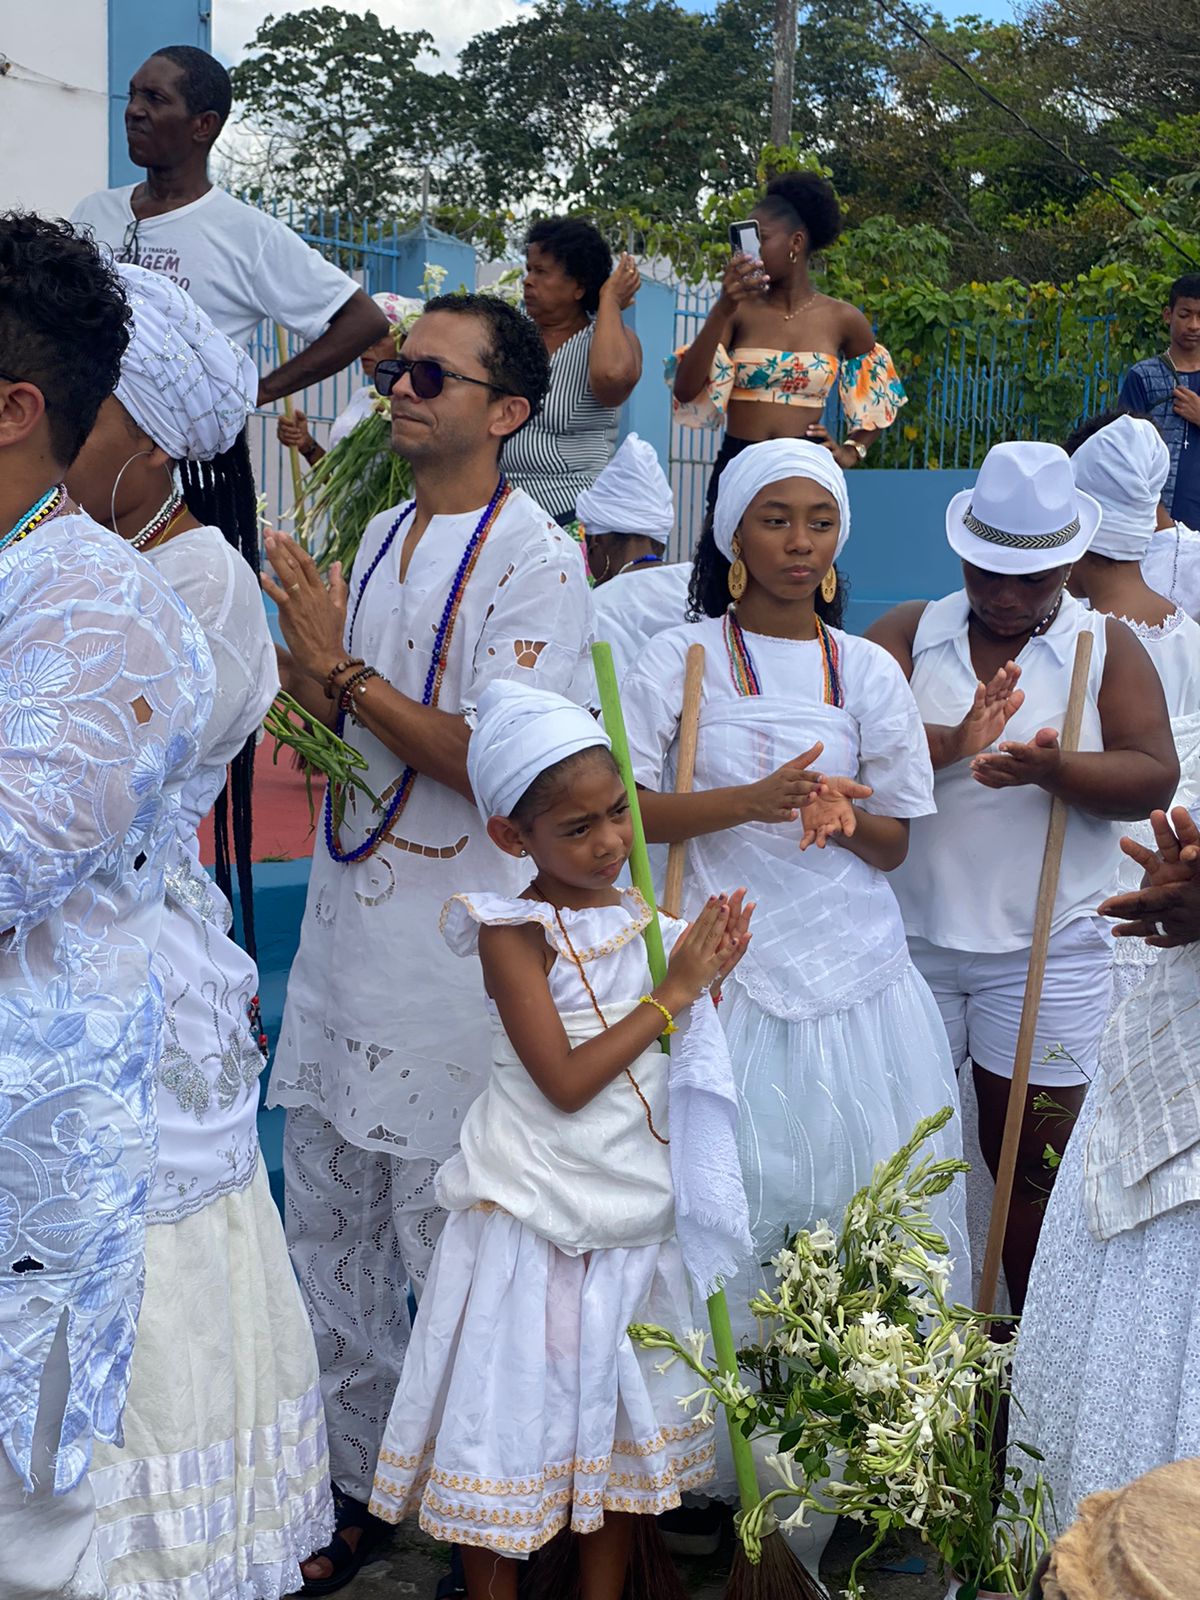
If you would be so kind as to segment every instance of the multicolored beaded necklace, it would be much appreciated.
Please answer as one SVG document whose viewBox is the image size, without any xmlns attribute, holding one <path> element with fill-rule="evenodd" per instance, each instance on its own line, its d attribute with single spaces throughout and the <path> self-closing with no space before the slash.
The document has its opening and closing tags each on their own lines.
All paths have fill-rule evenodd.
<svg viewBox="0 0 1200 1600">
<path fill-rule="evenodd" d="M 176 473 L 173 480 L 171 493 L 142 529 L 127 540 L 132 548 L 143 552 L 157 543 L 167 530 L 186 509 L 183 493 Z"/>
<path fill-rule="evenodd" d="M 462 598 L 484 544 L 512 489 L 502 475 L 492 498 L 472 534 L 456 572 L 436 634 L 421 703 L 427 707 L 436 707 L 447 663 L 450 643 Z M 415 769 L 406 765 L 384 817 L 362 843 L 349 851 L 342 850 L 334 822 L 333 785 L 327 789 L 324 817 L 325 841 L 331 858 L 342 864 L 356 863 L 372 856 L 405 807 L 417 775 Z M 416 509 L 414 500 L 399 513 L 358 587 L 347 634 L 348 648 L 352 649 L 356 619 L 369 581 L 391 548 L 400 529 Z M 341 737 L 347 714 L 340 712 L 335 730 Z"/>
<path fill-rule="evenodd" d="M 762 688 L 745 637 L 734 610 L 731 606 L 725 614 L 723 626 L 724 636 L 734 689 L 741 696 L 761 696 Z M 820 617 L 815 617 L 816 634 L 822 650 L 823 666 L 823 703 L 840 708 L 844 707 L 844 695 L 840 673 L 840 653 L 836 639 Z"/>
<path fill-rule="evenodd" d="M 64 485 L 60 484 L 50 490 L 35 503 L 0 540 L 0 553 L 25 537 L 61 512 L 67 503 L 67 492 Z"/>
</svg>

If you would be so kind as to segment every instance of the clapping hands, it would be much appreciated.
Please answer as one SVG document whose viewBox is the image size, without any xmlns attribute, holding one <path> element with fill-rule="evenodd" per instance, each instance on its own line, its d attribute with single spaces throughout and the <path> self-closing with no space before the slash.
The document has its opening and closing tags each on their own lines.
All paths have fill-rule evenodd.
<svg viewBox="0 0 1200 1600">
<path fill-rule="evenodd" d="M 1145 879 L 1141 890 L 1108 898 L 1098 909 L 1101 916 L 1121 920 L 1113 930 L 1116 937 L 1137 937 L 1158 948 L 1172 948 L 1200 940 L 1200 830 L 1186 808 L 1175 807 L 1170 823 L 1162 810 L 1153 812 L 1150 819 L 1158 848 L 1156 853 L 1127 837 L 1120 842 L 1124 853 L 1145 869 Z"/>
</svg>

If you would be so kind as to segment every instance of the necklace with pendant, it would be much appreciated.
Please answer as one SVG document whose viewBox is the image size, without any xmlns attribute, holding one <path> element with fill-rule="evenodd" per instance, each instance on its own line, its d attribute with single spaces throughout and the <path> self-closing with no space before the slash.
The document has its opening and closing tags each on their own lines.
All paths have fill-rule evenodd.
<svg viewBox="0 0 1200 1600">
<path fill-rule="evenodd" d="M 791 311 L 782 314 L 782 320 L 785 322 L 790 322 L 803 311 L 807 309 L 817 298 L 818 291 L 813 290 L 805 300 L 804 300 Z"/>
</svg>

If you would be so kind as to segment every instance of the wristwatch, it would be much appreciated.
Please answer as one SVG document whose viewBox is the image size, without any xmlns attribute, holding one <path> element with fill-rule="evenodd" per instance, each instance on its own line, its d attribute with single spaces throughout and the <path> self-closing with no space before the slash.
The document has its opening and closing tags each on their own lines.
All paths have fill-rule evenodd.
<svg viewBox="0 0 1200 1600">
<path fill-rule="evenodd" d="M 850 446 L 856 453 L 860 462 L 866 459 L 868 451 L 868 446 L 861 441 L 851 438 L 844 441 L 845 444 Z"/>
</svg>

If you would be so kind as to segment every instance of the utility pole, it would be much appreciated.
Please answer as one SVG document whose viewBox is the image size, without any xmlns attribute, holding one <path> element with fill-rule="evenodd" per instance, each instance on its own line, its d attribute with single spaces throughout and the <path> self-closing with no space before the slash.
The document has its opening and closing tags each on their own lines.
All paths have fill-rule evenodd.
<svg viewBox="0 0 1200 1600">
<path fill-rule="evenodd" d="M 777 147 L 788 143 L 791 137 L 793 114 L 795 57 L 797 46 L 798 14 L 798 0 L 775 0 L 774 56 L 770 132 L 770 142 Z"/>
</svg>

